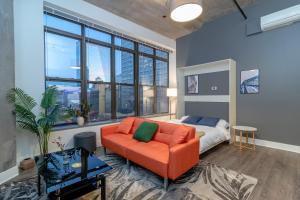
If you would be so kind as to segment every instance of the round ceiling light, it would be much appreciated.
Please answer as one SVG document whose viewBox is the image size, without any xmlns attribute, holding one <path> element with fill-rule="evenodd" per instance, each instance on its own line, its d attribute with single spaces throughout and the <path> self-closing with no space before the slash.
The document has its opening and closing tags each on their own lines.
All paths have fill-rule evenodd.
<svg viewBox="0 0 300 200">
<path fill-rule="evenodd" d="M 171 0 L 171 7 L 170 5 L 171 11 L 171 19 L 177 22 L 187 22 L 195 19 L 201 15 L 203 11 L 202 2 L 202 0 Z"/>
</svg>

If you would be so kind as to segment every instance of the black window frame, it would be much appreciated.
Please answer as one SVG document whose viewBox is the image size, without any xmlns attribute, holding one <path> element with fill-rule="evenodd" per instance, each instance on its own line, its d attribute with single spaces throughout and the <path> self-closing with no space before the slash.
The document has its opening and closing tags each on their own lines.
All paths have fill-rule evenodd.
<svg viewBox="0 0 300 200">
<path fill-rule="evenodd" d="M 56 77 L 47 77 L 46 72 L 46 59 L 44 64 L 45 70 L 45 89 L 46 87 L 46 82 L 49 81 L 76 82 L 81 84 L 81 102 L 87 102 L 87 91 L 89 83 L 96 84 L 109 84 L 111 88 L 111 120 L 120 119 L 122 118 L 117 118 L 116 103 L 116 94 L 117 86 L 134 86 L 135 106 L 135 116 L 144 116 L 146 115 L 141 115 L 139 97 L 140 99 L 139 90 L 140 85 L 139 82 L 139 57 L 142 56 L 152 58 L 153 62 L 153 84 L 154 94 L 153 115 L 162 114 L 169 114 L 169 104 L 168 107 L 168 112 L 157 113 L 157 91 L 157 87 L 169 88 L 169 52 L 165 51 L 167 54 L 167 58 L 163 58 L 156 55 L 156 50 L 164 51 L 160 49 L 150 46 L 146 44 L 135 41 L 122 36 L 113 34 L 109 32 L 101 30 L 79 22 L 44 11 L 44 15 L 49 15 L 61 19 L 77 24 L 81 26 L 81 35 L 79 35 L 50 27 L 44 24 L 44 36 L 49 32 L 53 34 L 80 40 L 81 43 L 80 56 L 81 79 L 72 79 Z M 87 43 L 91 43 L 93 44 L 110 48 L 110 73 L 110 82 L 96 81 L 89 81 L 86 76 L 87 62 Z M 115 54 L 117 50 L 124 52 L 132 53 L 134 61 L 134 80 L 133 84 L 123 83 L 117 83 L 115 77 Z M 156 85 L 156 60 L 163 61 L 167 63 L 167 86 L 162 86 Z M 89 28 L 111 35 L 111 41 L 112 42 L 108 43 L 87 37 L 85 33 L 85 28 Z M 122 46 L 115 45 L 115 37 L 116 37 L 133 42 L 134 46 L 134 49 L 127 48 Z M 153 49 L 153 54 L 149 54 L 139 51 L 139 44 L 149 47 Z M 46 36 L 43 41 L 46 45 Z M 43 53 L 46 55 L 46 46 Z M 69 124 L 60 124 L 59 126 Z M 104 122 L 100 120 L 99 122 Z"/>
</svg>

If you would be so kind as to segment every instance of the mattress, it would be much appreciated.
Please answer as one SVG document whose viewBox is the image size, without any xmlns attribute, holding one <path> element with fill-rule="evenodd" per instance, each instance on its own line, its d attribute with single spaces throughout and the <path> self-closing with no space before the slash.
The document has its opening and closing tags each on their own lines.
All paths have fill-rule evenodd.
<svg viewBox="0 0 300 200">
<path fill-rule="evenodd" d="M 230 139 L 230 134 L 229 130 L 224 127 L 219 126 L 215 127 L 211 127 L 199 125 L 184 124 L 190 126 L 191 126 L 196 128 L 196 132 L 200 132 L 201 131 L 205 132 L 205 135 L 201 137 L 200 142 L 200 146 L 199 153 L 203 153 L 221 143 L 225 141 L 231 140 Z M 181 121 L 182 120 L 171 120 L 170 123 L 183 124 Z"/>
</svg>

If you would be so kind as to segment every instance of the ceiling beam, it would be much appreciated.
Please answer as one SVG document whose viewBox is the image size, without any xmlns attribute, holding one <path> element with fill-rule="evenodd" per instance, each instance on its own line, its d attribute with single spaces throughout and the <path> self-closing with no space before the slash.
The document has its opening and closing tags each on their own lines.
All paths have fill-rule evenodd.
<svg viewBox="0 0 300 200">
<path fill-rule="evenodd" d="M 238 9 L 243 16 L 246 21 L 247 17 L 245 13 L 237 1 L 238 0 L 233 0 Z"/>
</svg>

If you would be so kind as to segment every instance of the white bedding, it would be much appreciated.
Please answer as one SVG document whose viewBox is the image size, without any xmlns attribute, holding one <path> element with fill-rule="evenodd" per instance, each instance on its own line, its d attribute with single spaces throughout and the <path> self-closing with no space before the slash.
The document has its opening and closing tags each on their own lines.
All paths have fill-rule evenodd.
<svg viewBox="0 0 300 200">
<path fill-rule="evenodd" d="M 191 126 L 196 128 L 196 132 L 204 131 L 205 133 L 205 135 L 201 137 L 200 142 L 200 146 L 199 153 L 202 153 L 221 143 L 225 141 L 230 140 L 230 132 L 224 127 L 216 126 L 218 127 L 211 127 L 199 125 L 195 125 L 187 124 L 185 125 Z M 170 121 L 171 123 L 182 124 L 181 121 L 181 120 L 172 120 Z"/>
</svg>

